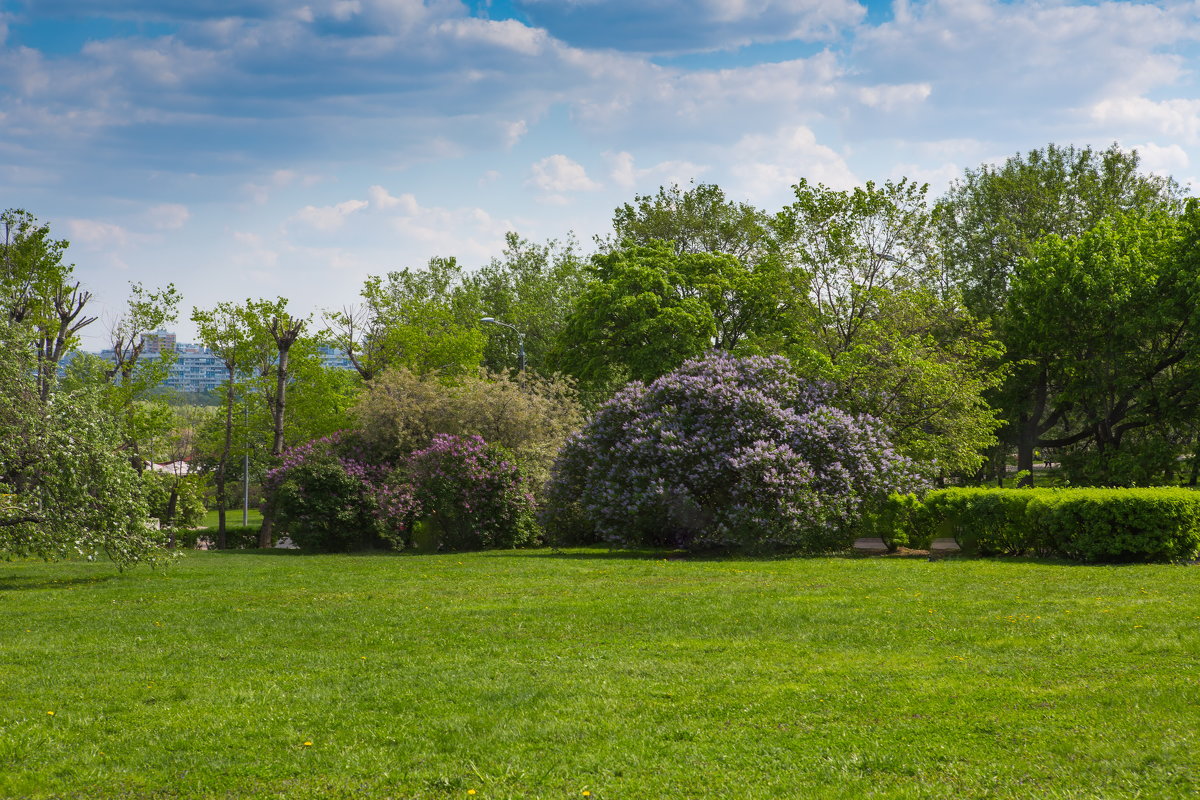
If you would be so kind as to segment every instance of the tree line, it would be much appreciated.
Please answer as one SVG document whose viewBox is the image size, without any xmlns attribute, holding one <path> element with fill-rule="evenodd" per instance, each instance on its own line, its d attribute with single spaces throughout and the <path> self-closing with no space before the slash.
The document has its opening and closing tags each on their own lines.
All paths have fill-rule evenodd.
<svg viewBox="0 0 1200 800">
<path fill-rule="evenodd" d="M 529 378 L 567 376 L 583 409 L 595 410 L 630 380 L 651 381 L 712 350 L 737 355 L 783 355 L 798 374 L 826 385 L 839 408 L 880 419 L 898 449 L 935 482 L 1003 482 L 1011 464 L 1026 483 L 1038 457 L 1060 461 L 1065 478 L 1082 485 L 1124 485 L 1197 480 L 1198 320 L 1200 210 L 1172 179 L 1143 172 L 1136 152 L 1052 145 L 967 171 L 938 199 L 912 180 L 872 182 L 845 192 L 802 180 L 783 209 L 763 209 L 729 199 L 716 185 L 669 186 L 621 205 L 589 253 L 574 239 L 536 243 L 512 233 L 491 263 L 471 272 L 449 257 L 367 278 L 355 306 L 326 311 L 320 319 L 293 313 L 283 298 L 227 302 L 190 311 L 201 341 L 222 361 L 227 375 L 218 411 L 171 405 L 159 388 L 173 355 L 146 356 L 153 332 L 177 319 L 182 298 L 173 286 L 155 290 L 133 285 L 126 311 L 110 329 L 114 361 L 76 357 L 59 379 L 59 364 L 89 323 L 87 294 L 64 259 L 67 246 L 26 211 L 4 212 L 3 279 L 4 429 L 14 433 L 0 450 L 0 485 L 6 499 L 0 549 L 27 552 L 50 519 L 54 467 L 37 467 L 56 424 L 72 440 L 87 441 L 50 408 L 98 408 L 95 463 L 142 478 L 149 461 L 185 455 L 209 480 L 223 535 L 245 457 L 257 488 L 285 448 L 350 427 L 370 387 L 401 370 L 451 387 L 479 375 L 517 372 L 519 336 Z M 81 464 L 72 497 L 100 502 L 105 482 L 85 479 Z M 355 370 L 327 369 L 318 357 L 321 345 L 344 351 Z M 178 478 L 153 512 L 171 520 L 183 481 Z M 123 510 L 127 533 L 151 508 Z M 270 544 L 272 520 L 267 512 L 259 543 Z M 480 323 L 486 315 L 511 328 Z"/>
</svg>

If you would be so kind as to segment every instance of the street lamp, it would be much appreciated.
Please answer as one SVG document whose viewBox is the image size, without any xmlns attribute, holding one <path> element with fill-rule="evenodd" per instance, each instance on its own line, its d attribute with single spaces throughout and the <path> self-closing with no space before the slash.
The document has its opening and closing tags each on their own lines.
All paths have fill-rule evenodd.
<svg viewBox="0 0 1200 800">
<path fill-rule="evenodd" d="M 485 324 L 489 324 L 501 326 L 510 329 L 517 335 L 519 362 L 519 372 L 524 372 L 525 368 L 524 334 L 513 325 L 499 321 L 490 316 L 483 316 L 480 321 Z"/>
</svg>

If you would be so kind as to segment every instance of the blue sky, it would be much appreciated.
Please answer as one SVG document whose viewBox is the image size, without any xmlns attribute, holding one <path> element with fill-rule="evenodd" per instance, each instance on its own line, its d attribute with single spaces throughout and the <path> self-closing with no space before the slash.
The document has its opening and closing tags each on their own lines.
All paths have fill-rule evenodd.
<svg viewBox="0 0 1200 800">
<path fill-rule="evenodd" d="M 1146 167 L 1194 186 L 1200 171 L 1200 93 L 1197 86 L 1200 3 L 993 0 L 449 0 L 190 0 L 0 0 L 0 206 L 27 208 L 72 242 L 70 256 L 107 319 L 120 309 L 130 280 L 156 286 L 172 280 L 185 295 L 179 335 L 190 339 L 189 308 L 253 296 L 287 296 L 298 311 L 315 313 L 353 303 L 365 276 L 451 254 L 473 268 L 500 252 L 506 230 L 539 240 L 575 234 L 584 243 L 607 229 L 614 206 L 668 182 L 715 181 L 734 198 L 777 210 L 801 177 L 839 187 L 905 176 L 928 182 L 936 195 L 965 169 L 1050 143 L 1138 148 Z M 87 347 L 103 343 L 103 320 L 88 330 Z"/>
</svg>

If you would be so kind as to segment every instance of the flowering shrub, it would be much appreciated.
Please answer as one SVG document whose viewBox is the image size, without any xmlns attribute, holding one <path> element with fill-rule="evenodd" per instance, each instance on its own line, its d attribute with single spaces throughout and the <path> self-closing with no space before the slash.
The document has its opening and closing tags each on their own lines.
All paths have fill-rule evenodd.
<svg viewBox="0 0 1200 800">
<path fill-rule="evenodd" d="M 894 491 L 910 491 L 918 482 L 910 462 L 893 451 L 880 424 L 871 417 L 850 415 L 827 404 L 825 388 L 796 377 L 785 358 L 739 358 L 716 352 L 690 362 L 648 385 L 633 381 L 603 406 L 585 429 L 568 441 L 555 465 L 543 520 L 558 539 L 566 534 L 624 545 L 694 545 L 786 546 L 810 550 L 826 550 L 848 546 L 855 522 Z"/>
<path fill-rule="evenodd" d="M 341 434 L 334 434 L 291 448 L 282 454 L 280 466 L 268 472 L 266 483 L 267 492 L 280 532 L 286 532 L 301 548 L 334 551 L 382 545 L 386 541 L 402 546 L 405 530 L 414 506 L 411 488 L 389 482 L 390 469 L 386 466 L 368 464 L 355 456 L 359 455 Z"/>
<path fill-rule="evenodd" d="M 346 436 L 337 433 L 285 451 L 280 466 L 268 473 L 267 489 L 280 531 L 287 532 L 297 544 L 306 549 L 343 550 L 387 544 L 399 550 L 411 544 L 414 523 L 423 519 L 432 524 L 440 547 L 459 549 L 518 546 L 536 540 L 536 522 L 533 515 L 534 501 L 523 475 L 501 447 L 485 443 L 482 438 L 438 434 L 426 448 L 416 451 L 398 467 L 366 461 L 362 449 Z"/>
<path fill-rule="evenodd" d="M 437 433 L 428 447 L 414 452 L 408 460 L 405 471 L 413 486 L 414 508 L 427 519 L 436 523 L 441 545 L 449 549 L 464 549 L 517 546 L 536 540 L 536 525 L 533 514 L 534 499 L 520 471 L 502 447 L 487 444 L 480 436 L 466 437 Z"/>
</svg>

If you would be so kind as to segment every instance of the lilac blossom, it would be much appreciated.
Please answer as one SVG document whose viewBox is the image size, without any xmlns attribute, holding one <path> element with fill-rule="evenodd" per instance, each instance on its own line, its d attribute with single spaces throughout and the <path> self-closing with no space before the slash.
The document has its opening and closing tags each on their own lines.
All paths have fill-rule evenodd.
<svg viewBox="0 0 1200 800">
<path fill-rule="evenodd" d="M 828 550 L 846 546 L 852 527 L 868 509 L 894 491 L 909 491 L 918 484 L 913 464 L 892 449 L 881 422 L 868 416 L 852 415 L 828 404 L 829 388 L 797 377 L 783 357 L 738 358 L 722 352 L 691 361 L 648 385 L 636 381 L 627 386 L 601 408 L 586 428 L 568 441 L 554 467 L 543 518 L 549 529 L 582 529 L 583 537 L 620 545 L 730 545 Z"/>
</svg>

